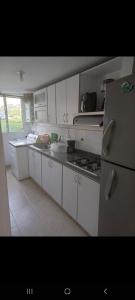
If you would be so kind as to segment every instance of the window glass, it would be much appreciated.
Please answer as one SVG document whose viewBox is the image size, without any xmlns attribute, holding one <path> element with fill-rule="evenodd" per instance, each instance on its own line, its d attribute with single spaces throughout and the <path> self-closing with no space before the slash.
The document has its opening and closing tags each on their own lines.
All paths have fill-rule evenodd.
<svg viewBox="0 0 135 300">
<path fill-rule="evenodd" d="M 6 132 L 7 130 L 6 120 L 5 111 L 4 104 L 4 100 L 2 96 L 0 96 L 0 114 L 1 124 L 2 132 Z"/>
<path fill-rule="evenodd" d="M 15 132 L 22 131 L 23 129 L 22 115 L 21 108 L 21 100 L 20 98 L 6 97 L 7 108 L 8 120 L 9 132 Z"/>
</svg>

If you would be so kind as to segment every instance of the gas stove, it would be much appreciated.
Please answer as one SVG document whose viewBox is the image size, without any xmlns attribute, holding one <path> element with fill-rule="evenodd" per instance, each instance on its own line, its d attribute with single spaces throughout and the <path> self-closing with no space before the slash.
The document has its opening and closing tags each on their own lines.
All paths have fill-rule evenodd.
<svg viewBox="0 0 135 300">
<path fill-rule="evenodd" d="M 100 159 L 98 155 L 94 155 L 90 157 L 82 157 L 78 159 L 68 161 L 68 165 L 69 164 L 77 168 L 78 169 L 80 169 L 86 171 L 86 172 L 95 176 L 98 176 L 100 173 L 101 167 L 100 163 Z"/>
</svg>

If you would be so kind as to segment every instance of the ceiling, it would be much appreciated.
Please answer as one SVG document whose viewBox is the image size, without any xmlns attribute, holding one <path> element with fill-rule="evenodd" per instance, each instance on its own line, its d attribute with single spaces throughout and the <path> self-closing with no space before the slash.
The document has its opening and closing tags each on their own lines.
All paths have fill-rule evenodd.
<svg viewBox="0 0 135 300">
<path fill-rule="evenodd" d="M 64 56 L 54 56 L 50 57 L 44 56 L 30 56 L 6 57 L 2 56 L 4 57 L 0 57 L 0 93 L 28 93 L 38 89 L 43 86 L 48 85 L 63 78 L 67 76 L 67 77 L 88 67 L 92 67 L 111 58 L 112 57 L 98 56 L 94 57 L 90 56 Z M 17 72 L 21 70 L 25 72 L 23 81 L 20 81 L 19 75 Z"/>
</svg>

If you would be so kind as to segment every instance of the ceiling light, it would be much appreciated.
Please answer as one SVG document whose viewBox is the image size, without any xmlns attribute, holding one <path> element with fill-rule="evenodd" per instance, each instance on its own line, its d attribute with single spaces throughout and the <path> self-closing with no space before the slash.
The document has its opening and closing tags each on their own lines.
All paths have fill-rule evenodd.
<svg viewBox="0 0 135 300">
<path fill-rule="evenodd" d="M 18 71 L 17 74 L 19 74 L 20 81 L 24 81 L 24 76 L 25 72 L 22 70 Z"/>
</svg>

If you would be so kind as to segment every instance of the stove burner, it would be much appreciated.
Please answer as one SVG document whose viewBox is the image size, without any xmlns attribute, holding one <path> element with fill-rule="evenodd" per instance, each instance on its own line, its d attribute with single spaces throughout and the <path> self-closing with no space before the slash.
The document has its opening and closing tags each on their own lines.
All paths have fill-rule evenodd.
<svg viewBox="0 0 135 300">
<path fill-rule="evenodd" d="M 87 170 L 95 171 L 99 169 L 101 167 L 97 164 L 99 163 L 94 162 L 94 163 L 89 164 L 83 167 Z"/>
<path fill-rule="evenodd" d="M 96 174 L 96 173 L 99 169 L 100 171 L 101 166 L 100 168 L 100 159 L 97 157 L 92 157 L 90 158 L 86 157 L 82 157 L 82 158 L 74 160 L 75 161 L 71 161 L 67 162 L 69 163 L 76 166 L 77 167 L 83 170 L 84 169 L 85 171 L 93 173 L 95 176 Z"/>
</svg>

